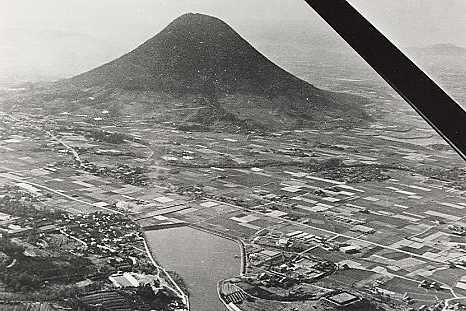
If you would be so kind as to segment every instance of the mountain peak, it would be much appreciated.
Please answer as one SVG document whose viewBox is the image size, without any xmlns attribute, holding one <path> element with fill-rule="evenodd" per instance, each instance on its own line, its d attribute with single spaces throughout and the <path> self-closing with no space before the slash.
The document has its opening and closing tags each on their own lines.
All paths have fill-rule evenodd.
<svg viewBox="0 0 466 311">
<path fill-rule="evenodd" d="M 220 19 L 216 17 L 209 15 L 201 13 L 198 13 L 190 12 L 179 16 L 170 23 L 171 24 L 179 22 L 184 22 L 182 23 L 189 22 L 198 22 L 205 23 L 209 21 L 211 22 L 215 22 L 221 24 L 228 25 Z"/>
<path fill-rule="evenodd" d="M 214 34 L 221 35 L 226 31 L 231 35 L 236 32 L 224 22 L 217 18 L 212 16 L 199 13 L 187 13 L 180 16 L 171 22 L 162 32 L 180 31 L 199 35 L 210 35 Z"/>
</svg>

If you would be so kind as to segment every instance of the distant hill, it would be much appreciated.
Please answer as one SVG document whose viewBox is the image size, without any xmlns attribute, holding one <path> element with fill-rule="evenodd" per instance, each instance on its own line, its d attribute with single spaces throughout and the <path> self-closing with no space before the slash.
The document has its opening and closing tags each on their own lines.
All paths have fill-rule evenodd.
<svg viewBox="0 0 466 311">
<path fill-rule="evenodd" d="M 287 72 L 267 59 L 224 22 L 212 16 L 188 13 L 177 18 L 159 33 L 132 51 L 104 65 L 54 85 L 54 89 L 61 99 L 67 96 L 73 99 L 72 103 L 61 100 L 53 101 L 57 109 L 71 109 L 87 112 L 105 108 L 115 115 L 129 114 L 150 116 L 155 120 L 170 122 L 178 125 L 199 124 L 203 126 L 271 129 L 310 126 L 334 122 L 344 125 L 349 125 L 369 118 L 363 108 L 368 101 L 361 97 L 321 90 Z M 53 98 L 48 91 L 47 98 Z"/>
<path fill-rule="evenodd" d="M 414 47 L 409 49 L 417 54 L 421 55 L 430 56 L 437 56 L 460 57 L 466 57 L 466 48 L 461 47 L 451 44 L 437 44 L 424 47 Z"/>
<path fill-rule="evenodd" d="M 461 47 L 451 44 L 436 44 L 425 47 L 411 47 L 406 50 L 409 55 L 412 56 L 414 60 L 418 60 L 420 63 L 428 65 L 435 65 L 447 67 L 454 67 L 461 66 L 454 69 L 461 69 L 464 71 L 466 68 L 466 48 Z"/>
<path fill-rule="evenodd" d="M 437 44 L 431 46 L 406 49 L 408 56 L 416 63 L 435 81 L 457 101 L 462 107 L 466 107 L 466 93 L 464 87 L 466 83 L 466 48 L 450 44 Z"/>
</svg>

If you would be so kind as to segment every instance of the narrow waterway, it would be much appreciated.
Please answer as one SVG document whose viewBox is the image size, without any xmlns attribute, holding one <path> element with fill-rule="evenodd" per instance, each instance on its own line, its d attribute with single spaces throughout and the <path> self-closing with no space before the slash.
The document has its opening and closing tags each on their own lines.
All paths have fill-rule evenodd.
<svg viewBox="0 0 466 311">
<path fill-rule="evenodd" d="M 167 270 L 172 270 L 178 272 L 184 280 L 190 291 L 190 303 L 192 311 L 221 311 L 226 309 L 218 298 L 217 289 L 217 281 L 223 279 L 238 275 L 240 272 L 241 261 L 239 257 L 240 253 L 239 245 L 235 242 L 203 231 L 188 227 L 180 227 L 146 232 L 147 239 L 157 261 Z"/>
</svg>

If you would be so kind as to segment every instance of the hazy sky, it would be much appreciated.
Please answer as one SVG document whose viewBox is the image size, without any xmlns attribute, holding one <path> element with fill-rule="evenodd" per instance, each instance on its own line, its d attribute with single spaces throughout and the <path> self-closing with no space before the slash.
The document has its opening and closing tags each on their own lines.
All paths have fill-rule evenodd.
<svg viewBox="0 0 466 311">
<path fill-rule="evenodd" d="M 33 70 L 38 63 L 73 57 L 69 53 L 70 45 L 78 54 L 74 63 L 77 70 L 117 56 L 132 49 L 155 34 L 176 17 L 187 12 L 199 12 L 213 15 L 223 19 L 247 39 L 267 30 L 271 26 L 292 24 L 295 29 L 303 29 L 333 35 L 333 31 L 302 0 L 0 0 L 0 70 L 16 70 L 14 64 L 18 62 L 28 70 Z M 358 9 L 396 44 L 400 46 L 422 46 L 438 43 L 451 43 L 466 47 L 466 0 L 350 0 Z M 270 34 L 272 39 L 274 31 L 271 27 Z"/>
<path fill-rule="evenodd" d="M 234 24 L 244 20 L 268 21 L 273 20 L 304 20 L 308 22 L 322 23 L 304 2 L 299 0 L 100 0 L 0 0 L 0 39 L 5 29 L 14 28 L 41 30 L 58 30 L 88 34 L 95 34 L 130 42 L 135 41 L 127 35 L 144 37 L 157 31 L 174 18 L 183 13 L 192 11 L 213 14 Z M 384 31 L 394 40 L 404 45 L 441 42 L 453 43 L 466 46 L 466 0 L 349 0 L 377 26 Z"/>
</svg>

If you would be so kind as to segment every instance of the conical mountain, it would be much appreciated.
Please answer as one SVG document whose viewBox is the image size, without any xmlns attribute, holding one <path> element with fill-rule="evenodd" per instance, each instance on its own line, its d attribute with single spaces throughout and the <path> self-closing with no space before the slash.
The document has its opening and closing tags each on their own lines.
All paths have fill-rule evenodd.
<svg viewBox="0 0 466 311">
<path fill-rule="evenodd" d="M 206 15 L 188 13 L 176 19 L 158 34 L 131 52 L 111 62 L 75 78 L 75 82 L 79 82 L 85 85 L 106 84 L 110 86 L 133 90 L 154 90 L 181 93 L 189 92 L 212 91 L 231 93 L 269 94 L 286 92 L 291 93 L 297 89 L 303 89 L 315 90 L 310 85 L 288 73 L 271 62 L 256 50 L 230 27 L 219 19 Z"/>
<path fill-rule="evenodd" d="M 103 88 L 128 92 L 146 92 L 167 94 L 187 103 L 194 98 L 203 100 L 213 108 L 209 111 L 200 111 L 198 115 L 184 116 L 182 120 L 196 122 L 201 121 L 214 123 L 219 121 L 234 122 L 246 120 L 250 123 L 266 123 L 274 127 L 274 116 L 280 118 L 282 124 L 301 125 L 307 120 L 337 119 L 358 120 L 368 117 L 362 109 L 363 98 L 339 94 L 321 90 L 287 72 L 270 61 L 253 47 L 229 26 L 218 18 L 206 15 L 188 13 L 177 18 L 159 33 L 132 51 L 115 60 L 73 78 L 68 82 L 80 88 Z M 264 113 L 269 116 L 263 120 Z"/>
</svg>

